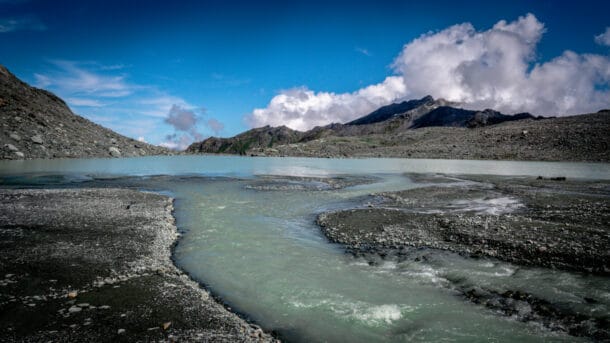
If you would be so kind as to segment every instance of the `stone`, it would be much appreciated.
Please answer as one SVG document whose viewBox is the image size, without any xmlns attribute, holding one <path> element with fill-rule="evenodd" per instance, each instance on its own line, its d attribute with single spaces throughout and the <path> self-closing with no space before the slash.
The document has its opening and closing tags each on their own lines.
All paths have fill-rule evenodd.
<svg viewBox="0 0 610 343">
<path fill-rule="evenodd" d="M 127 331 L 124 329 L 118 329 L 117 332 L 117 334 L 123 334 Z"/>
<path fill-rule="evenodd" d="M 169 322 L 167 322 L 163 323 L 162 328 L 163 326 L 163 330 L 168 330 L 172 323 L 171 321 Z"/>
<path fill-rule="evenodd" d="M 77 291 L 72 291 L 68 293 L 67 296 L 68 298 L 73 299 L 77 297 L 78 293 Z"/>
<path fill-rule="evenodd" d="M 73 306 L 68 309 L 69 314 L 70 313 L 77 313 L 82 311 L 82 308 L 77 306 Z"/>
<path fill-rule="evenodd" d="M 12 133 L 8 136 L 12 139 L 16 141 L 20 141 L 21 139 L 21 138 L 18 134 L 14 133 Z"/>
<path fill-rule="evenodd" d="M 16 151 L 15 154 L 18 158 L 23 158 L 25 157 L 23 153 L 22 152 Z"/>
<path fill-rule="evenodd" d="M 121 153 L 119 149 L 115 147 L 110 147 L 108 150 L 111 156 L 116 157 L 120 157 L 121 155 Z"/>
<path fill-rule="evenodd" d="M 7 149 L 11 151 L 18 151 L 18 147 L 17 149 L 14 145 L 10 144 L 6 144 L 4 145 L 5 149 Z"/>
<path fill-rule="evenodd" d="M 41 136 L 39 135 L 35 135 L 31 137 L 31 141 L 36 144 L 43 144 L 43 141 Z"/>
</svg>

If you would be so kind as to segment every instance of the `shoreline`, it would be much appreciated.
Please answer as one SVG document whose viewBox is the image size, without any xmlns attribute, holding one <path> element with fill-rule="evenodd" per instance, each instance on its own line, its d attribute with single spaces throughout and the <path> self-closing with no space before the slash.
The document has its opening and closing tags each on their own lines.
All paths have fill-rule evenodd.
<svg viewBox="0 0 610 343">
<path fill-rule="evenodd" d="M 174 264 L 173 251 L 179 236 L 173 215 L 173 199 L 162 195 L 123 189 L 78 189 L 42 189 L 0 190 L 0 243 L 3 253 L 0 259 L 1 274 L 0 307 L 5 328 L 0 335 L 2 341 L 34 341 L 63 340 L 118 341 L 152 340 L 272 342 L 276 339 L 231 311 L 199 283 Z"/>
<path fill-rule="evenodd" d="M 341 244 L 347 253 L 365 259 L 373 266 L 386 260 L 402 262 L 418 261 L 417 252 L 444 250 L 456 253 L 470 259 L 495 259 L 512 263 L 516 266 L 564 270 L 577 273 L 583 276 L 596 275 L 603 277 L 610 275 L 610 248 L 608 220 L 610 213 L 610 182 L 523 177 L 477 176 L 454 176 L 411 174 L 411 178 L 422 187 L 400 191 L 376 193 L 362 200 L 361 204 L 351 208 L 320 213 L 315 221 L 328 241 Z M 449 287 L 465 300 L 521 321 L 537 323 L 551 330 L 562 331 L 574 336 L 603 340 L 610 339 L 608 315 L 585 312 L 546 300 L 518 287 L 501 290 L 473 285 L 465 279 L 448 277 Z M 583 297 L 582 304 L 596 305 L 599 300 Z"/>
</svg>

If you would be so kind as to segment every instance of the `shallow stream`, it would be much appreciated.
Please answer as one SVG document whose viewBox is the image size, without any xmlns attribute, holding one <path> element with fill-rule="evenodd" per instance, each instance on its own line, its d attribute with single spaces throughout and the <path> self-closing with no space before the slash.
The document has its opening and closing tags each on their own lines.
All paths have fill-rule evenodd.
<svg viewBox="0 0 610 343">
<path fill-rule="evenodd" d="M 130 183 L 144 189 L 170 192 L 176 198 L 175 215 L 183 235 L 175 250 L 177 264 L 219 296 L 231 307 L 288 341 L 307 342 L 464 341 L 576 341 L 574 337 L 555 332 L 533 323 L 522 323 L 518 316 L 508 317 L 467 301 L 459 294 L 451 280 L 459 279 L 462 283 L 482 286 L 502 292 L 506 290 L 522 290 L 552 302 L 587 311 L 608 313 L 610 306 L 610 285 L 607 278 L 538 268 L 527 268 L 491 259 L 470 259 L 452 253 L 428 249 L 412 250 L 403 262 L 391 259 L 374 262 L 346 254 L 341 246 L 329 243 L 314 222 L 317 213 L 354 206 L 356 200 L 375 192 L 399 190 L 422 186 L 411 181 L 405 172 L 473 174 L 565 176 L 571 178 L 610 179 L 610 166 L 605 164 L 430 160 L 380 159 L 337 160 L 325 159 L 212 157 L 177 156 L 112 160 L 104 159 L 0 162 L 0 186 L 31 185 L 47 186 L 105 184 L 110 186 Z M 335 190 L 316 186 L 307 181 L 292 180 L 280 191 L 252 187 L 259 179 L 258 175 L 281 175 L 323 177 L 353 175 L 370 177 L 373 182 Z M 595 305 L 583 305 L 584 297 L 598 299 Z M 160 178 L 154 175 L 172 176 Z"/>
</svg>

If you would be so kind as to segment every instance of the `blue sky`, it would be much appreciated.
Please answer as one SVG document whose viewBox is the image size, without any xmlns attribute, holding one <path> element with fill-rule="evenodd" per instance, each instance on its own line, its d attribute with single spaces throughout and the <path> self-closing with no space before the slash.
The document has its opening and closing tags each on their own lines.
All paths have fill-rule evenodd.
<svg viewBox="0 0 610 343">
<path fill-rule="evenodd" d="M 455 97 L 467 106 L 493 106 L 508 110 L 541 109 L 538 105 L 511 106 L 501 99 L 510 99 L 514 104 L 516 95 L 505 91 L 524 81 L 539 86 L 554 80 L 569 80 L 571 71 L 557 68 L 561 61 L 544 65 L 559 57 L 574 64 L 574 70 L 589 68 L 588 78 L 581 81 L 586 91 L 559 89 L 551 95 L 541 95 L 537 104 L 548 104 L 548 96 L 559 96 L 566 105 L 556 107 L 559 115 L 589 108 L 573 104 L 575 96 L 591 98 L 598 107 L 604 105 L 610 74 L 608 62 L 610 34 L 604 35 L 609 24 L 610 3 L 606 1 L 509 1 L 505 2 L 441 1 L 412 2 L 408 1 L 308 1 L 304 2 L 272 1 L 50 1 L 0 0 L 0 62 L 20 78 L 33 85 L 51 90 L 66 100 L 75 112 L 126 135 L 153 143 L 177 146 L 211 135 L 230 136 L 256 125 L 286 123 L 299 130 L 329 121 L 349 119 L 385 103 L 430 92 L 436 96 Z M 434 84 L 419 86 L 429 75 L 419 75 L 413 66 L 424 65 L 414 57 L 439 38 L 461 34 L 483 51 L 474 59 L 490 67 L 488 46 L 496 43 L 495 31 L 517 35 L 514 51 L 526 47 L 516 61 L 493 60 L 491 64 L 510 69 L 522 67 L 518 60 L 525 60 L 524 80 L 509 80 L 511 75 L 492 82 L 507 86 L 486 98 L 472 96 L 472 86 Z M 486 84 L 480 70 L 462 76 Z M 426 33 L 429 40 L 404 47 Z M 460 31 L 453 25 L 470 22 L 471 27 Z M 472 64 L 470 59 L 456 67 L 461 71 Z M 433 56 L 449 57 L 452 53 L 441 50 Z M 393 75 L 400 75 L 400 80 L 386 80 Z M 405 81 L 406 87 L 388 83 Z M 487 94 L 489 89 L 479 89 L 477 94 Z M 508 25 L 495 26 L 503 19 Z M 564 55 L 567 49 L 576 55 Z M 378 85 L 373 91 L 366 87 Z M 502 71 L 492 70 L 495 76 Z"/>
</svg>

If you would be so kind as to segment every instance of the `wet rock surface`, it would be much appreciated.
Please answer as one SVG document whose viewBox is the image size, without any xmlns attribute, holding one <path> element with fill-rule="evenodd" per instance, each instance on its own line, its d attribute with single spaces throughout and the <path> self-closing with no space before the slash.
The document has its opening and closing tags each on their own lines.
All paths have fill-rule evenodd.
<svg viewBox="0 0 610 343">
<path fill-rule="evenodd" d="M 171 212 L 173 208 L 171 199 L 160 195 L 122 189 L 70 189 L 66 190 L 0 190 L 0 319 L 3 324 L 0 341 L 218 341 L 225 342 L 272 341 L 273 339 L 256 326 L 248 323 L 226 309 L 197 284 L 174 266 L 171 260 L 171 247 L 178 235 Z"/>
<path fill-rule="evenodd" d="M 317 221 L 323 232 L 331 241 L 344 244 L 349 253 L 369 259 L 373 264 L 378 259 L 408 259 L 412 250 L 441 249 L 455 252 L 470 258 L 494 258 L 519 265 L 560 269 L 608 277 L 610 270 L 610 182 L 555 180 L 529 177 L 515 178 L 489 176 L 439 177 L 412 175 L 411 177 L 428 186 L 403 191 L 375 194 L 361 207 L 319 214 Z M 610 339 L 610 316 L 603 305 L 596 315 L 542 299 L 519 289 L 499 291 L 471 284 L 460 278 L 451 279 L 450 287 L 466 299 L 522 321 L 533 321 L 553 330 L 560 330 L 576 336 L 584 336 L 602 340 Z"/>
</svg>

